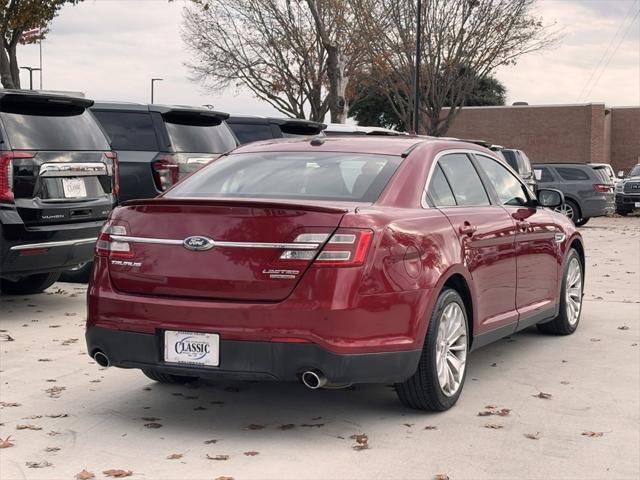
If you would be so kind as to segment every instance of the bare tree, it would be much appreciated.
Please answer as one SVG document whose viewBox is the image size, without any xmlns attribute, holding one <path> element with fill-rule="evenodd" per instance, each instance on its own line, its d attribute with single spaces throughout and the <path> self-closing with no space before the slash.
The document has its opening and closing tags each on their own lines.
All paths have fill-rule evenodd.
<svg viewBox="0 0 640 480">
<path fill-rule="evenodd" d="M 208 89 L 222 89 L 232 86 L 246 87 L 255 95 L 286 115 L 298 118 L 307 118 L 322 121 L 330 105 L 323 89 L 326 76 L 326 49 L 316 31 L 315 23 L 305 3 L 291 0 L 200 0 L 184 9 L 183 39 L 194 55 L 195 60 L 190 66 L 195 78 L 201 81 Z"/>
<path fill-rule="evenodd" d="M 536 0 L 423 0 L 422 25 L 423 48 L 421 54 L 421 92 L 420 113 L 424 131 L 431 135 L 444 135 L 478 82 L 502 65 L 511 65 L 524 55 L 544 49 L 555 43 L 559 37 L 557 30 L 544 24 L 532 11 Z M 351 0 L 362 15 L 358 16 L 358 25 L 373 41 L 366 44 L 373 78 L 380 78 L 397 114 L 408 126 L 413 115 L 413 78 L 415 55 L 415 21 L 417 13 L 414 0 Z M 452 106 L 445 114 L 442 109 L 447 104 Z"/>
</svg>

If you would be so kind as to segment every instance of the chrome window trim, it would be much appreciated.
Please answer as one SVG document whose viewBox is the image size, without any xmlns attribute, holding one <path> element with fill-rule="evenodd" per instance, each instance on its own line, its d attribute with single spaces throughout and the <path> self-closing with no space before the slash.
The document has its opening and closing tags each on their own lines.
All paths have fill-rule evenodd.
<svg viewBox="0 0 640 480">
<path fill-rule="evenodd" d="M 441 157 L 450 154 L 463 154 L 472 155 L 481 154 L 493 159 L 496 160 L 498 159 L 483 152 L 478 152 L 477 150 L 467 149 L 449 149 L 438 152 L 434 158 L 429 170 L 423 191 L 421 201 L 421 205 L 423 209 L 434 208 L 440 208 L 438 207 L 430 207 L 426 201 L 426 197 L 431 179 L 436 166 Z M 486 192 L 489 201 L 489 205 L 476 205 L 478 206 L 461 205 L 447 206 L 441 208 L 457 208 L 482 207 L 493 206 L 492 200 L 488 192 Z M 482 177 L 478 174 L 482 184 L 486 191 Z"/>
<path fill-rule="evenodd" d="M 49 248 L 61 246 L 71 246 L 84 244 L 97 242 L 97 236 L 92 238 L 87 238 L 68 240 L 49 242 L 36 243 L 32 244 L 17 245 L 10 248 L 11 251 L 17 251 L 33 249 L 44 248 Z"/>
<path fill-rule="evenodd" d="M 275 249 L 302 250 L 316 250 L 320 247 L 320 243 L 290 243 L 268 242 L 234 242 L 213 240 L 213 248 L 217 247 L 236 248 L 252 248 Z M 110 235 L 110 239 L 117 241 L 152 244 L 175 245 L 183 245 L 184 240 L 143 237 L 126 236 L 120 235 Z"/>
</svg>

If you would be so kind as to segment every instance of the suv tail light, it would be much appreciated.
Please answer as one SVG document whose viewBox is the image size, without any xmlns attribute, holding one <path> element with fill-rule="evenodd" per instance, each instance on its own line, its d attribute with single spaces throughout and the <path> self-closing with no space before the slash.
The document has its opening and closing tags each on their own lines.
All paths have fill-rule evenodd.
<svg viewBox="0 0 640 480">
<path fill-rule="evenodd" d="M 593 187 L 596 192 L 601 193 L 609 193 L 613 191 L 613 186 L 605 184 L 593 184 Z"/>
<path fill-rule="evenodd" d="M 179 178 L 179 164 L 174 154 L 163 154 L 161 153 L 156 156 L 152 163 L 152 167 L 153 175 L 156 187 L 159 191 L 164 192 L 176 183 Z"/>
<path fill-rule="evenodd" d="M 2 152 L 0 155 L 0 201 L 14 202 L 13 183 L 13 159 L 18 158 L 32 158 L 36 155 L 31 152 Z"/>
<path fill-rule="evenodd" d="M 324 244 L 318 254 L 318 249 L 310 250 L 286 250 L 280 255 L 280 260 L 289 261 L 314 261 L 313 265 L 319 267 L 349 267 L 362 265 L 366 258 L 373 235 L 372 230 L 360 229 L 339 229 L 332 235 L 325 233 L 302 233 L 295 238 L 294 243 L 313 243 Z"/>
<path fill-rule="evenodd" d="M 121 225 L 115 225 L 111 222 L 107 222 L 102 229 L 99 237 L 96 243 L 96 247 L 95 252 L 97 256 L 106 257 L 130 258 L 133 257 L 133 250 L 130 243 L 113 237 L 118 235 L 123 236 L 127 235 L 126 227 Z"/>
<path fill-rule="evenodd" d="M 119 177 L 119 167 L 118 162 L 117 153 L 113 151 L 105 152 L 105 156 L 113 162 L 113 192 L 116 197 L 119 193 L 120 186 Z"/>
</svg>

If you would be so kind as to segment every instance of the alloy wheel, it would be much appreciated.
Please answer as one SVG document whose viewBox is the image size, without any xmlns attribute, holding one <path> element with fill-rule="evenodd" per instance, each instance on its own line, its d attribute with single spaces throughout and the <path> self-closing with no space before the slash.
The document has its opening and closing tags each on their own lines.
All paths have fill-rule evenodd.
<svg viewBox="0 0 640 480">
<path fill-rule="evenodd" d="M 566 313 L 569 324 L 573 326 L 577 323 L 580 314 L 582 301 L 582 291 L 583 287 L 582 280 L 582 271 L 580 263 L 578 259 L 574 257 L 570 261 L 567 272 L 565 291 L 565 295 Z"/>
<path fill-rule="evenodd" d="M 461 386 L 464 376 L 466 364 L 468 335 L 466 321 L 462 309 L 458 303 L 451 302 L 444 310 L 441 316 L 438 330 L 436 346 L 436 364 L 439 383 L 444 395 L 453 396 Z"/>
<path fill-rule="evenodd" d="M 564 203 L 563 205 L 554 209 L 555 211 L 563 214 L 570 219 L 573 220 L 574 218 L 575 213 L 573 207 L 568 203 Z"/>
</svg>

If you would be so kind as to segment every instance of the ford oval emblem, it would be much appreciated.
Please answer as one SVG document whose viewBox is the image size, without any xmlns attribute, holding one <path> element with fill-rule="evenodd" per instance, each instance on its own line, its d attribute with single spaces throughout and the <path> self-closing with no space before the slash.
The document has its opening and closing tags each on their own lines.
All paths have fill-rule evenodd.
<svg viewBox="0 0 640 480">
<path fill-rule="evenodd" d="M 201 236 L 192 236 L 187 238 L 183 241 L 183 245 L 186 249 L 194 251 L 201 251 L 208 250 L 214 247 L 215 244 L 213 240 L 207 237 Z"/>
</svg>

